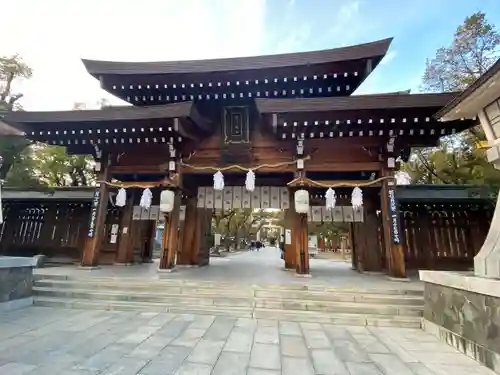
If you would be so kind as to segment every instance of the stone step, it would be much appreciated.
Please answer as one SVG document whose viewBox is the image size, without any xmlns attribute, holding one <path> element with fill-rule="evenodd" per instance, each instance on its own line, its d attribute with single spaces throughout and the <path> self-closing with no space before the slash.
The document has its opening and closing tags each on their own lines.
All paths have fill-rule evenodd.
<svg viewBox="0 0 500 375">
<path fill-rule="evenodd" d="M 165 306 L 164 304 L 152 303 L 132 303 L 119 301 L 99 300 L 86 300 L 62 298 L 56 298 L 36 296 L 33 303 L 37 306 L 56 307 L 79 309 L 114 310 L 128 310 L 149 311 L 219 315 L 238 317 L 249 317 L 282 320 L 287 320 L 301 322 L 314 322 L 347 325 L 416 328 L 421 328 L 421 318 L 415 317 L 392 317 L 377 315 L 350 314 L 344 313 L 323 313 L 308 311 L 289 311 L 274 309 L 264 309 L 230 308 L 226 307 L 222 308 L 202 306 L 192 306 L 188 305 L 176 306 Z"/>
<path fill-rule="evenodd" d="M 206 306 L 224 306 L 243 307 L 254 308 L 254 303 L 252 297 L 245 298 L 229 297 L 219 295 L 199 297 L 195 295 L 179 294 L 159 293 L 128 291 L 118 291 L 79 289 L 59 289 L 34 287 L 34 296 L 54 297 L 56 298 L 109 300 L 136 303 L 155 303 L 184 304 L 182 303 L 196 304 Z"/>
<path fill-rule="evenodd" d="M 263 289 L 255 290 L 255 296 L 259 298 L 276 299 L 290 299 L 322 301 L 334 301 L 366 303 L 395 304 L 417 306 L 423 306 L 423 296 L 410 295 L 402 294 L 404 295 L 386 294 L 384 290 L 378 290 L 378 293 L 373 293 L 361 291 L 357 291 L 341 290 L 324 292 L 312 291 L 279 291 Z"/>
<path fill-rule="evenodd" d="M 419 306 L 397 305 L 335 301 L 323 301 L 250 297 L 244 298 L 236 298 L 223 295 L 217 295 L 210 298 L 206 296 L 201 297 L 196 295 L 160 293 L 129 291 L 77 289 L 62 289 L 35 287 L 34 292 L 36 296 L 76 299 L 101 300 L 107 300 L 146 303 L 159 303 L 179 305 L 184 304 L 210 306 L 219 306 L 259 308 L 287 310 L 320 311 L 325 312 L 371 314 L 389 315 L 422 316 L 423 307 Z"/>
<path fill-rule="evenodd" d="M 288 311 L 273 309 L 255 309 L 252 315 L 256 318 L 267 319 L 276 319 L 301 322 L 312 322 L 345 325 L 390 327 L 403 328 L 415 328 L 420 329 L 422 324 L 422 319 L 418 317 L 403 317 L 397 316 L 391 317 L 380 315 L 372 315 L 337 313 L 323 313 L 307 311 Z"/>
<path fill-rule="evenodd" d="M 221 293 L 228 296 L 241 297 L 254 296 L 266 298 L 310 299 L 317 300 L 330 300 L 333 295 L 340 300 L 361 302 L 365 300 L 368 302 L 393 303 L 397 301 L 402 304 L 422 304 L 422 291 L 406 290 L 376 290 L 329 288 L 311 288 L 307 290 L 288 289 L 294 285 L 286 286 L 267 285 L 241 286 L 230 285 L 215 283 L 172 283 L 154 280 L 141 282 L 137 281 L 133 282 L 121 280 L 112 280 L 78 279 L 62 280 L 38 278 L 33 285 L 40 287 L 51 287 L 60 289 L 67 288 L 78 288 L 102 290 L 124 290 L 129 291 L 133 290 L 154 292 L 158 291 L 176 294 L 217 295 Z M 412 292 L 420 292 L 418 294 Z"/>
<path fill-rule="evenodd" d="M 52 289 L 60 291 L 67 290 L 90 290 L 103 293 L 113 293 L 120 292 L 128 295 L 131 293 L 140 293 L 168 295 L 172 297 L 177 296 L 184 298 L 188 297 L 207 298 L 212 298 L 214 299 L 222 297 L 232 299 L 237 299 L 254 298 L 264 300 L 282 301 L 293 300 L 322 302 L 344 302 L 349 303 L 391 305 L 415 307 L 423 307 L 423 298 L 414 296 L 399 296 L 379 294 L 369 294 L 350 292 L 304 292 L 282 291 L 278 292 L 274 291 L 256 289 L 253 291 L 246 291 L 227 289 L 218 290 L 210 289 L 197 289 L 173 287 L 157 287 L 153 288 L 147 284 L 126 286 L 106 283 L 100 284 L 75 282 L 69 281 L 36 281 L 34 287 L 41 290 Z"/>
<path fill-rule="evenodd" d="M 128 311 L 126 310 L 141 311 L 168 312 L 181 314 L 183 313 L 217 315 L 252 318 L 252 308 L 224 307 L 210 306 L 193 306 L 185 304 L 176 306 L 170 306 L 160 303 L 145 303 L 103 300 L 72 299 L 36 296 L 34 296 L 34 306 L 53 307 L 76 309 L 107 310 Z"/>
</svg>

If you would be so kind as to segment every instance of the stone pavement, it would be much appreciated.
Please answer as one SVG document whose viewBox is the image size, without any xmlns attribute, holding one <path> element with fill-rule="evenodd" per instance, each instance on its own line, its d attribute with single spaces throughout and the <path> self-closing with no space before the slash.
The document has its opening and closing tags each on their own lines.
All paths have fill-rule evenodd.
<svg viewBox="0 0 500 375">
<path fill-rule="evenodd" d="M 0 314 L 0 375 L 59 375 L 138 375 L 176 374 L 181 375 L 369 375 L 473 375 L 492 374 L 494 373 L 422 331 L 409 329 L 353 327 L 321 324 L 198 315 L 155 313 L 69 310 L 33 307 Z"/>
</svg>

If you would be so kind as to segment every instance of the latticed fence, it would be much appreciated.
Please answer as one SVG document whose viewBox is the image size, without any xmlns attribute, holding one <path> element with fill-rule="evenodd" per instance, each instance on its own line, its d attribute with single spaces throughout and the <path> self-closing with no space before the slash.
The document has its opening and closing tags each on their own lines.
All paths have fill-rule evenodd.
<svg viewBox="0 0 500 375">
<path fill-rule="evenodd" d="M 487 235 L 493 212 L 493 206 L 487 203 L 477 204 L 457 203 L 453 204 L 406 204 L 402 206 L 401 214 L 404 231 L 405 259 L 408 269 L 470 269 L 473 265 L 473 259 L 481 247 Z"/>
<path fill-rule="evenodd" d="M 1 253 L 5 255 L 28 256 L 42 254 L 52 257 L 64 257 L 79 258 L 87 234 L 90 209 L 90 202 L 42 202 L 30 201 L 22 202 L 8 201 L 3 203 L 4 209 L 4 221 L 0 226 L 0 245 Z"/>
</svg>

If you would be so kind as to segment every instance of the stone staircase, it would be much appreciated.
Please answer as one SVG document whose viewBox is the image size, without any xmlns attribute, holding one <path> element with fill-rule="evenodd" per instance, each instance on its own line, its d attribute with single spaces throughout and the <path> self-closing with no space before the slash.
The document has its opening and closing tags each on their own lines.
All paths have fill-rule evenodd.
<svg viewBox="0 0 500 375">
<path fill-rule="evenodd" d="M 317 322 L 337 324 L 420 328 L 423 309 L 423 291 L 398 289 L 388 290 L 361 290 L 335 289 L 319 286 L 293 284 L 285 285 L 240 285 L 233 283 L 180 280 L 144 280 L 128 278 L 82 277 L 73 277 L 53 275 L 36 275 L 34 287 L 34 305 L 82 309 L 125 310 L 160 311 L 164 312 L 238 316 L 306 322 Z"/>
</svg>

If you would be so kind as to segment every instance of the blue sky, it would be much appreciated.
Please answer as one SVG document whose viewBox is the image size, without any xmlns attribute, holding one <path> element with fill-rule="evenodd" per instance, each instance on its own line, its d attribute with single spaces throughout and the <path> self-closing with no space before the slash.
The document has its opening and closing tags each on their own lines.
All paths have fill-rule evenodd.
<svg viewBox="0 0 500 375">
<path fill-rule="evenodd" d="M 277 48 L 280 52 L 301 51 L 329 48 L 366 42 L 390 37 L 394 39 L 384 64 L 380 65 L 358 91 L 364 93 L 383 92 L 409 89 L 418 90 L 425 66 L 425 58 L 432 58 L 439 47 L 449 45 L 456 29 L 468 15 L 480 10 L 486 13 L 489 20 L 500 28 L 500 0 L 319 0 L 278 0 L 269 2 L 266 17 L 266 34 L 270 36 L 265 48 L 267 52 L 274 52 Z"/>
<path fill-rule="evenodd" d="M 34 69 L 34 76 L 29 80 L 17 84 L 15 89 L 25 94 L 21 102 L 27 110 L 70 110 L 75 102 L 83 102 L 91 109 L 103 96 L 115 104 L 121 103 L 101 90 L 97 81 L 87 74 L 81 62 L 81 58 L 122 61 L 159 61 L 243 56 L 324 49 L 367 42 L 394 36 L 394 41 L 386 58 L 357 92 L 371 93 L 410 89 L 417 90 L 425 67 L 425 58 L 432 58 L 439 47 L 450 44 L 455 30 L 467 16 L 478 10 L 486 11 L 489 21 L 500 27 L 500 0 L 148 0 L 134 1 L 112 0 L 16 0 L 2 4 L 2 11 L 10 16 L 2 20 L 4 30 L 14 30 L 12 38 L 3 39 L 0 45 L 0 56 L 19 52 Z"/>
</svg>

